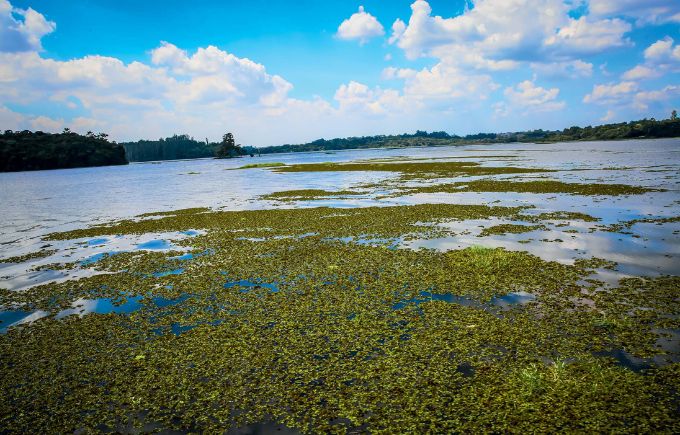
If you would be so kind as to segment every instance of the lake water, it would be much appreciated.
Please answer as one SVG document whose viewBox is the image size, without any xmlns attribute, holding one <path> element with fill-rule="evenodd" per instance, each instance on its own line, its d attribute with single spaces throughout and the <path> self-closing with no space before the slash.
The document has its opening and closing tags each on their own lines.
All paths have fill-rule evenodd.
<svg viewBox="0 0 680 435">
<path fill-rule="evenodd" d="M 199 207 L 231 210 L 276 207 L 324 206 L 349 207 L 443 202 L 454 203 L 534 206 L 532 213 L 548 211 L 580 211 L 602 218 L 601 225 L 639 218 L 680 216 L 680 139 L 606 142 L 585 142 L 546 144 L 504 144 L 443 147 L 357 150 L 283 154 L 228 160 L 208 159 L 131 164 L 120 166 L 0 174 L 0 212 L 2 216 L 0 235 L 0 258 L 35 252 L 47 244 L 40 237 L 55 231 L 63 231 L 150 212 Z M 282 190 L 307 189 L 340 190 L 397 177 L 395 172 L 321 172 L 277 173 L 267 169 L 230 170 L 247 164 L 271 162 L 293 163 L 338 162 L 384 158 L 446 158 L 476 161 L 486 166 L 510 166 L 558 169 L 556 173 L 513 175 L 509 178 L 528 178 L 544 176 L 569 182 L 594 183 L 623 183 L 667 190 L 643 195 L 604 197 L 547 194 L 487 193 L 426 194 L 380 199 L 377 195 L 348 199 L 335 199 L 282 204 L 260 200 L 258 196 Z M 680 270 L 680 224 L 638 224 L 633 234 L 588 232 L 595 224 L 571 222 L 573 233 L 566 237 L 562 230 L 478 238 L 480 227 L 490 223 L 470 221 L 452 224 L 461 236 L 433 241 L 409 242 L 412 247 L 426 246 L 442 249 L 456 249 L 472 245 L 501 246 L 515 250 L 526 250 L 547 259 L 569 262 L 578 257 L 596 256 L 619 262 L 621 266 L 612 279 L 625 275 L 677 274 Z M 89 241 L 50 243 L 59 253 L 21 265 L 0 264 L 0 286 L 16 289 L 47 281 L 74 278 L 51 271 L 30 272 L 29 268 L 63 259 L 86 261 L 106 253 L 135 249 L 164 249 L 173 247 L 172 241 L 192 234 L 169 234 L 134 237 L 113 237 Z"/>
</svg>

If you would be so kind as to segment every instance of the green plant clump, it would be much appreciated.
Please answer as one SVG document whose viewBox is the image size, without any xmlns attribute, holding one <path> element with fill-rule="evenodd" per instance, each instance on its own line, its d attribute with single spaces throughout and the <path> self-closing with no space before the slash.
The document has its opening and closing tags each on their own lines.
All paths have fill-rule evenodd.
<svg viewBox="0 0 680 435">
<path fill-rule="evenodd" d="M 178 260 L 177 253 L 135 251 L 106 257 L 95 265 L 101 275 L 39 286 L 20 292 L 0 291 L 0 307 L 45 311 L 49 316 L 0 335 L 0 395 L 0 424 L 6 433 L 181 431 L 186 432 L 223 432 L 273 420 L 304 433 L 509 432 L 679 432 L 680 364 L 670 361 L 638 373 L 605 356 L 618 349 L 638 358 L 665 357 L 657 342 L 661 334 L 680 327 L 680 277 L 630 278 L 604 292 L 589 276 L 608 262 L 597 258 L 570 265 L 544 260 L 525 252 L 477 248 L 449 251 L 397 249 L 365 240 L 432 236 L 437 222 L 498 216 L 514 219 L 523 209 L 456 205 L 426 205 L 342 210 L 329 208 L 230 212 L 184 211 L 52 235 L 52 239 L 204 228 L 204 234 L 177 242 L 197 254 L 190 260 Z M 119 307 L 134 299 L 140 305 L 134 312 L 57 316 L 64 308 L 103 297 Z M 529 303 L 502 305 L 502 299 L 511 294 L 533 294 Z M 159 274 L 182 267 L 182 273 Z"/>
<path fill-rule="evenodd" d="M 266 163 L 261 163 L 251 164 L 245 165 L 238 168 L 230 168 L 229 170 L 247 169 L 262 168 L 270 168 L 286 166 L 284 163 L 276 162 L 264 162 Z"/>
<path fill-rule="evenodd" d="M 518 174 L 552 172 L 552 170 L 536 168 L 502 167 L 495 167 L 483 166 L 475 162 L 456 162 L 446 161 L 416 162 L 412 161 L 395 163 L 391 162 L 336 163 L 295 164 L 273 169 L 277 172 L 317 172 L 340 171 L 370 171 L 397 172 L 406 178 L 423 178 L 461 176 L 495 175 L 502 174 Z"/>
<path fill-rule="evenodd" d="M 519 234 L 539 230 L 547 230 L 548 228 L 543 225 L 529 225 L 507 224 L 501 224 L 485 228 L 480 232 L 479 237 L 494 235 L 513 234 Z"/>
<path fill-rule="evenodd" d="M 485 179 L 455 183 L 419 187 L 405 190 L 405 194 L 426 193 L 447 193 L 470 192 L 509 192 L 542 194 L 551 193 L 562 193 L 576 195 L 606 195 L 611 196 L 641 194 L 660 190 L 636 186 L 620 184 L 582 183 L 567 183 L 555 180 L 525 181 L 495 180 Z"/>
<path fill-rule="evenodd" d="M 331 197 L 335 197 L 359 195 L 363 193 L 350 190 L 332 191 L 328 191 L 317 189 L 303 189 L 301 190 L 292 190 L 275 192 L 261 196 L 262 199 L 268 200 L 289 201 L 304 200 L 306 201 L 323 199 Z"/>
</svg>

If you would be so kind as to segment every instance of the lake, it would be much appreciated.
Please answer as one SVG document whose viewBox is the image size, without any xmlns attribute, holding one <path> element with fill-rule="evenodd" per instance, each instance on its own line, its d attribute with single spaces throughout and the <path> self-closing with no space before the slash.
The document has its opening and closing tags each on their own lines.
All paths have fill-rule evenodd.
<svg viewBox="0 0 680 435">
<path fill-rule="evenodd" d="M 257 433 L 341 432 L 361 433 L 388 428 L 400 432 L 437 427 L 460 432 L 546 429 L 642 431 L 677 427 L 680 356 L 680 139 L 542 144 L 505 144 L 302 153 L 235 159 L 155 162 L 108 167 L 0 174 L 0 341 L 3 397 L 11 398 L 4 421 L 18 432 L 40 432 L 59 424 L 71 431 L 143 431 Z M 279 166 L 242 169 L 246 165 L 268 163 Z"/>
<path fill-rule="evenodd" d="M 39 237 L 53 232 L 69 230 L 146 213 L 197 207 L 231 210 L 256 209 L 274 207 L 353 207 L 431 203 L 531 205 L 538 211 L 586 211 L 606 224 L 653 216 L 663 217 L 680 215 L 680 139 L 659 139 L 604 142 L 578 142 L 547 144 L 503 144 L 442 147 L 356 150 L 265 155 L 261 157 L 226 160 L 206 159 L 141 163 L 119 166 L 11 173 L 0 173 L 0 200 L 3 222 L 0 238 L 0 258 L 22 255 L 38 250 L 44 244 Z M 568 182 L 591 183 L 621 183 L 665 189 L 669 191 L 619 197 L 596 197 L 561 194 L 485 193 L 426 194 L 376 199 L 377 194 L 356 198 L 320 200 L 285 204 L 261 200 L 259 196 L 282 190 L 313 189 L 342 190 L 366 183 L 376 183 L 395 177 L 394 173 L 376 172 L 322 172 L 277 173 L 267 169 L 229 170 L 253 163 L 278 162 L 292 164 L 402 158 L 406 159 L 441 158 L 478 162 L 487 166 L 541 167 L 563 171 L 551 174 L 551 178 Z M 644 226 L 644 237 L 634 238 L 613 234 L 579 234 L 560 244 L 548 243 L 518 244 L 519 237 L 486 238 L 484 244 L 531 251 L 547 259 L 566 261 L 576 256 L 592 255 L 620 261 L 634 274 L 680 273 L 680 241 L 674 232 L 679 227 L 675 224 L 662 227 L 652 225 Z M 460 237 L 435 242 L 436 246 L 443 249 L 458 248 L 480 243 L 476 237 Z M 84 259 L 101 251 L 100 247 L 77 253 Z M 23 273 L 14 266 L 14 273 L 3 272 L 6 277 L 17 278 Z M 534 179 L 536 174 L 507 176 L 514 179 Z M 538 239 L 551 238 L 549 234 L 537 235 Z"/>
</svg>

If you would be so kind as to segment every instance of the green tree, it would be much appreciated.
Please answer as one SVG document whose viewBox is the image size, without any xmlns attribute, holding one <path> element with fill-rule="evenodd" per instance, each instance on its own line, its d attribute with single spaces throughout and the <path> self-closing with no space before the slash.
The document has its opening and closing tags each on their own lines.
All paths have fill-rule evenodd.
<svg viewBox="0 0 680 435">
<path fill-rule="evenodd" d="M 677 114 L 677 110 L 673 110 L 671 114 L 671 118 L 670 119 L 674 121 L 676 121 L 678 118 Z"/>
<path fill-rule="evenodd" d="M 226 133 L 223 137 L 219 147 L 217 151 L 217 158 L 230 158 L 237 154 L 237 147 L 232 133 Z"/>
</svg>

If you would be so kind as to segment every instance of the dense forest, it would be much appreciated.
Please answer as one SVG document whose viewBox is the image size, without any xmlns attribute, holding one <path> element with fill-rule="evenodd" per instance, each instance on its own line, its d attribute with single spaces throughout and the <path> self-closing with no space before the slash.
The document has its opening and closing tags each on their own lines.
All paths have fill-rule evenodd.
<svg viewBox="0 0 680 435">
<path fill-rule="evenodd" d="M 170 137 L 156 140 L 140 140 L 136 142 L 127 142 L 121 144 L 125 149 L 129 161 L 134 162 L 187 159 L 216 157 L 223 158 L 234 157 L 246 154 L 246 151 L 239 145 L 235 144 L 233 136 L 230 132 L 223 136 L 222 142 L 199 141 L 186 134 L 178 135 L 176 134 Z"/>
<path fill-rule="evenodd" d="M 537 130 L 520 132 L 498 133 L 481 133 L 464 136 L 451 135 L 443 131 L 435 132 L 418 131 L 414 134 L 368 136 L 330 139 L 319 139 L 305 144 L 270 146 L 256 149 L 260 153 L 274 153 L 297 152 L 389 147 L 430 146 L 457 145 L 484 143 L 541 142 L 613 140 L 640 138 L 657 138 L 680 137 L 680 121 L 674 111 L 670 119 L 665 120 L 645 119 L 626 123 L 610 124 L 592 127 L 572 127 L 557 131 Z"/>
<path fill-rule="evenodd" d="M 141 140 L 134 142 L 120 143 L 124 146 L 128 159 L 133 162 L 138 162 L 162 160 L 191 159 L 196 158 L 214 157 L 219 146 L 219 143 L 210 143 L 207 141 L 198 141 L 186 134 L 180 135 L 175 134 L 171 137 L 157 140 Z"/>
<path fill-rule="evenodd" d="M 128 163 L 123 147 L 107 139 L 107 135 L 102 133 L 96 135 L 89 131 L 86 135 L 80 135 L 66 129 L 61 133 L 53 134 L 41 132 L 17 131 L 8 130 L 0 135 L 0 172 L 53 169 L 113 165 L 123 165 Z"/>
</svg>

